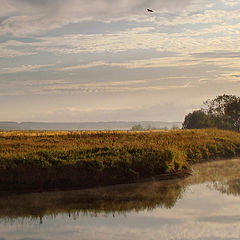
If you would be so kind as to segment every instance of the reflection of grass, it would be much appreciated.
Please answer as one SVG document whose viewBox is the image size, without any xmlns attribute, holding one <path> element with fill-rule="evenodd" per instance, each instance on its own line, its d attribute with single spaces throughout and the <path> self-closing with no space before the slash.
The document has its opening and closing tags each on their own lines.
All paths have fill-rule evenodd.
<svg viewBox="0 0 240 240">
<path fill-rule="evenodd" d="M 201 164 L 194 165 L 195 173 L 192 177 L 188 179 L 188 181 L 196 183 L 206 182 L 204 181 L 212 182 L 214 188 L 224 194 L 239 196 L 240 194 L 240 160 L 238 159 L 233 159 L 226 161 L 222 160 L 222 161 L 209 162 Z"/>
<path fill-rule="evenodd" d="M 147 177 L 164 173 L 170 173 L 183 170 L 189 167 L 189 164 L 207 159 L 218 158 L 228 158 L 236 156 L 240 154 L 240 134 L 234 132 L 212 129 L 206 130 L 191 130 L 131 132 L 124 131 L 104 132 L 103 131 L 93 132 L 0 132 L 0 189 L 29 189 L 33 188 L 42 189 L 57 187 L 85 187 L 110 184 L 124 183 Z"/>
<path fill-rule="evenodd" d="M 152 209 L 159 207 L 169 208 L 173 207 L 177 200 L 181 195 L 183 188 L 180 184 L 176 184 L 173 180 L 169 182 L 154 182 L 130 184 L 119 185 L 97 188 L 71 191 L 51 192 L 14 195 L 15 194 L 1 196 L 0 201 L 0 218 L 5 218 L 14 220 L 16 218 L 33 218 L 33 219 L 45 216 L 55 216 L 62 213 L 68 213 L 69 215 L 90 214 L 94 216 L 102 213 L 109 214 L 123 214 L 130 211 L 135 211 L 137 212 L 146 209 Z"/>
<path fill-rule="evenodd" d="M 216 189 L 224 193 L 238 195 L 240 194 L 239 179 L 240 164 L 238 159 L 233 159 L 226 161 L 215 161 L 196 164 L 193 167 L 193 176 L 184 179 L 164 181 L 155 181 L 143 183 L 127 184 L 118 185 L 88 189 L 71 191 L 47 192 L 39 193 L 17 194 L 2 195 L 0 198 L 0 220 L 13 220 L 17 218 L 25 219 L 41 219 L 45 216 L 54 217 L 60 214 L 69 214 L 69 216 L 76 217 L 80 215 L 88 215 L 97 216 L 100 214 L 124 214 L 130 211 L 139 211 L 147 209 L 150 210 L 159 207 L 168 208 L 172 208 L 175 204 L 184 194 L 185 189 L 189 186 L 194 184 L 198 184 L 206 182 L 212 182 Z"/>
</svg>

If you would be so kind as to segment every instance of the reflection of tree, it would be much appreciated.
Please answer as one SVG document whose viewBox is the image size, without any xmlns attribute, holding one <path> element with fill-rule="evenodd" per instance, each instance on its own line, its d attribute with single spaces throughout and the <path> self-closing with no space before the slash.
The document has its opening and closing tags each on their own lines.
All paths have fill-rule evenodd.
<svg viewBox="0 0 240 240">
<path fill-rule="evenodd" d="M 218 191 L 224 194 L 232 195 L 236 196 L 240 196 L 240 180 L 239 176 L 240 168 L 239 159 L 231 159 L 229 160 L 225 160 L 202 163 L 201 163 L 194 166 L 196 172 L 193 177 L 188 179 L 188 185 L 199 183 L 209 182 L 212 183 L 213 188 Z"/>
<path fill-rule="evenodd" d="M 214 183 L 214 185 L 215 189 L 219 191 L 224 194 L 232 195 L 236 196 L 240 196 L 240 179 L 232 179 L 234 180 L 230 180 L 226 182 L 218 182 Z"/>
</svg>

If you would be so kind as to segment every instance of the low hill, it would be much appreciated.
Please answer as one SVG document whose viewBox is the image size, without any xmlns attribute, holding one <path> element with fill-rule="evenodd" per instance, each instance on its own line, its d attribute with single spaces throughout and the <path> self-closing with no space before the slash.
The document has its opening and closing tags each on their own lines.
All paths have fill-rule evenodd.
<svg viewBox="0 0 240 240">
<path fill-rule="evenodd" d="M 172 122 L 150 121 L 135 121 L 131 122 L 123 121 L 117 122 L 23 122 L 19 123 L 15 122 L 0 122 L 0 129 L 3 130 L 57 130 L 61 131 L 62 130 L 130 130 L 133 126 L 140 125 L 146 129 L 161 129 L 165 128 L 170 129 L 174 127 L 181 128 L 182 122 Z"/>
</svg>

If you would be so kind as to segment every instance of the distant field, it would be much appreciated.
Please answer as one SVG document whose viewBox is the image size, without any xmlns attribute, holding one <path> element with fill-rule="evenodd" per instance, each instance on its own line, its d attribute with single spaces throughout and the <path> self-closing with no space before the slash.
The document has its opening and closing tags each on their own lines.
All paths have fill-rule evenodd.
<svg viewBox="0 0 240 240">
<path fill-rule="evenodd" d="M 181 130 L 147 131 L 138 132 L 128 131 L 66 131 L 52 132 L 18 131 L 0 132 L 0 190 L 23 189 L 42 189 L 64 187 L 87 187 L 110 184 L 131 182 L 143 178 L 165 173 L 172 173 L 186 169 L 193 163 L 209 159 L 222 158 L 231 158 L 240 155 L 240 134 L 235 132 L 212 129 L 205 130 Z"/>
</svg>

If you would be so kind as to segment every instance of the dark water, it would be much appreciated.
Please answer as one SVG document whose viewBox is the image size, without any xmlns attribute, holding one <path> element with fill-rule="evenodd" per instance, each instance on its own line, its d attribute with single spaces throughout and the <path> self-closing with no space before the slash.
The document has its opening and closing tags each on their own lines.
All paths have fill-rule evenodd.
<svg viewBox="0 0 240 240">
<path fill-rule="evenodd" d="M 235 160 L 220 161 L 195 165 L 193 176 L 185 179 L 160 182 L 155 181 L 143 183 L 85 190 L 44 193 L 37 193 L 18 195 L 0 196 L 0 240 L 42 240 L 57 239 L 61 240 L 70 239 L 74 240 L 85 239 L 97 239 L 101 240 L 114 239 L 149 239 L 153 240 L 166 239 L 177 240 L 184 239 L 189 240 L 196 239 L 207 240 L 240 239 L 240 160 Z"/>
</svg>

